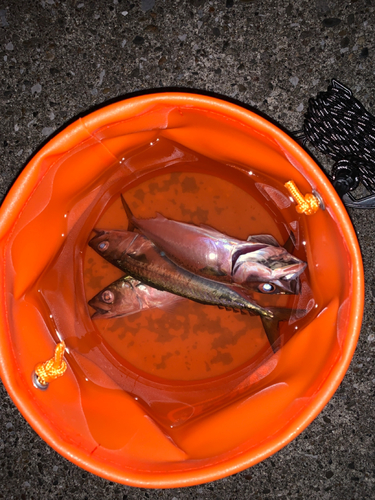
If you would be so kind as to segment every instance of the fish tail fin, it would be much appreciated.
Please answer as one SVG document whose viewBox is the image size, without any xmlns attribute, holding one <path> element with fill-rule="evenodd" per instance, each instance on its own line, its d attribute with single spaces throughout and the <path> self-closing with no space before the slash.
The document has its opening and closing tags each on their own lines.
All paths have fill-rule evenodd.
<svg viewBox="0 0 375 500">
<path fill-rule="evenodd" d="M 128 219 L 128 231 L 133 231 L 136 227 L 136 225 L 134 223 L 134 217 L 131 211 L 129 206 L 126 201 L 123 195 L 121 193 L 121 199 L 123 207 L 125 211 L 126 215 Z"/>
<path fill-rule="evenodd" d="M 273 313 L 273 317 L 271 318 L 265 316 L 261 316 L 262 324 L 270 344 L 274 353 L 276 353 L 280 348 L 282 339 L 280 335 L 279 328 L 279 323 L 283 321 L 288 321 L 293 313 L 298 312 L 298 316 L 301 317 L 308 311 L 297 310 L 286 308 L 277 308 L 269 307 L 268 309 Z M 284 340 L 288 341 L 290 337 L 289 338 Z"/>
</svg>

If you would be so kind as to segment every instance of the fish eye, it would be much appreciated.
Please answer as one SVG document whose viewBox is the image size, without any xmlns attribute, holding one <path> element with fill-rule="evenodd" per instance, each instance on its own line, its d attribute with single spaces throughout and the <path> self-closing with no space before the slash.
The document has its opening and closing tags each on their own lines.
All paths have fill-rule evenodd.
<svg viewBox="0 0 375 500">
<path fill-rule="evenodd" d="M 105 240 L 106 241 L 103 241 L 98 244 L 98 248 L 100 251 L 104 251 L 108 249 L 109 245 L 109 241 Z"/>
<path fill-rule="evenodd" d="M 276 290 L 276 286 L 274 284 L 270 283 L 261 283 L 258 287 L 258 291 L 262 293 L 270 294 L 274 292 Z"/>
<path fill-rule="evenodd" d="M 114 294 L 113 292 L 109 290 L 105 290 L 102 294 L 101 299 L 102 297 L 103 302 L 110 304 L 114 302 Z"/>
</svg>

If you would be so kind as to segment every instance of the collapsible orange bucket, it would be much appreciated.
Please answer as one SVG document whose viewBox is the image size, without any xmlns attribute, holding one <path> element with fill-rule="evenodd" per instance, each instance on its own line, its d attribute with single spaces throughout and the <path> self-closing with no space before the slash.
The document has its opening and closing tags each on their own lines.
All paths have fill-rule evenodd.
<svg viewBox="0 0 375 500">
<path fill-rule="evenodd" d="M 75 122 L 49 141 L 24 169 L 6 198 L 0 210 L 1 284 L 0 349 L 1 377 L 11 397 L 29 423 L 47 443 L 70 461 L 104 478 L 134 486 L 156 488 L 179 487 L 208 482 L 240 471 L 270 456 L 291 441 L 317 416 L 339 385 L 350 363 L 360 330 L 363 305 L 363 273 L 359 247 L 349 217 L 329 181 L 307 153 L 284 132 L 257 114 L 219 99 L 186 93 L 159 93 L 129 99 L 107 106 Z M 245 241 L 249 234 L 271 233 L 282 245 L 292 234 L 295 254 L 307 263 L 300 295 L 262 297 L 256 294 L 254 299 L 275 307 L 291 306 L 298 314 L 284 328 L 282 347 L 273 353 L 258 319 L 184 300 L 167 307 L 112 320 L 94 319 L 87 302 L 95 292 L 123 274 L 96 255 L 87 245 L 94 228 L 127 229 L 127 221 L 119 200 L 122 192 L 140 218 L 153 218 L 158 211 L 175 220 L 208 225 Z M 67 371 L 42 390 L 35 380 L 36 365 L 51 358 L 57 344 L 64 340 Z M 292 180 L 303 194 L 315 192 L 321 206 L 314 215 L 296 212 L 296 203 L 283 184 Z"/>
</svg>

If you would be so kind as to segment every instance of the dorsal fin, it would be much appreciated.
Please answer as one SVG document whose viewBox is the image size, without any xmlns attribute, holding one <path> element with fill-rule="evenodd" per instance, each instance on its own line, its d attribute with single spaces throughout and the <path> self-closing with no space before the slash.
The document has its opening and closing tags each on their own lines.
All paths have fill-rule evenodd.
<svg viewBox="0 0 375 500">
<path fill-rule="evenodd" d="M 133 230 L 137 227 L 136 226 L 134 222 L 134 216 L 131 211 L 130 208 L 125 200 L 124 196 L 121 193 L 121 199 L 123 207 L 125 211 L 126 215 L 128 219 L 128 231 L 135 231 Z"/>
</svg>

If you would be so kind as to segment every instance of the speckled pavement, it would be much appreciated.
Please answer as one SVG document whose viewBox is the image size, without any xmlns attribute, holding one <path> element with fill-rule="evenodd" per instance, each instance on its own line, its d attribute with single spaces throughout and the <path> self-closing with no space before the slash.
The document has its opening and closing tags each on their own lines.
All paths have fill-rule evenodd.
<svg viewBox="0 0 375 500">
<path fill-rule="evenodd" d="M 105 102 L 136 91 L 174 87 L 214 92 L 252 106 L 291 131 L 301 128 L 308 99 L 326 88 L 333 76 L 349 87 L 366 108 L 375 113 L 375 3 L 371 0 L 211 0 L 91 0 L 0 0 L 0 93 L 1 127 L 0 194 L 1 200 L 27 161 L 51 135 L 72 120 Z M 367 287 L 363 327 L 354 359 L 338 391 L 316 420 L 291 443 L 269 459 L 234 476 L 201 486 L 170 490 L 145 490 L 112 483 L 86 472 L 64 459 L 43 442 L 24 420 L 2 386 L 0 418 L 0 499 L 12 500 L 97 499 L 166 499 L 170 500 L 209 499 L 351 500 L 375 499 L 374 407 L 375 383 L 374 357 L 375 349 L 374 306 L 375 292 L 374 211 L 350 210 L 363 253 Z M 324 167 L 329 165 L 327 159 L 316 154 Z"/>
</svg>

